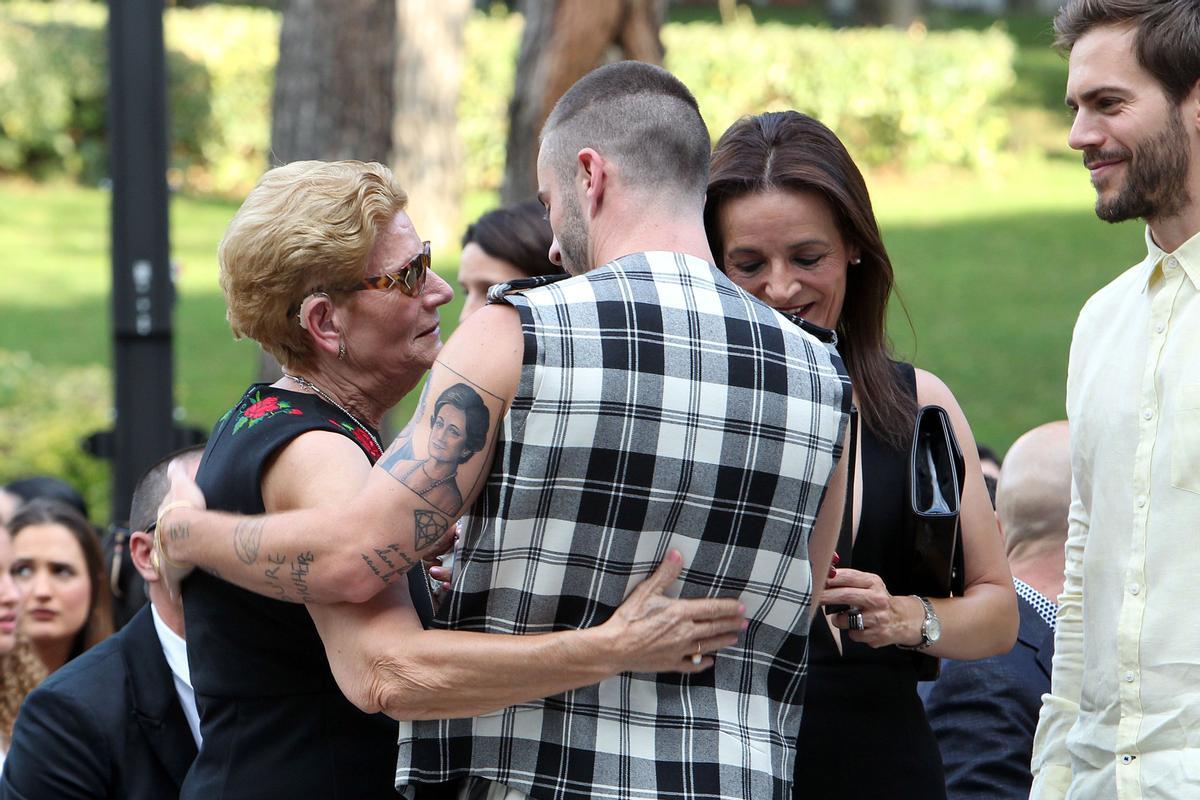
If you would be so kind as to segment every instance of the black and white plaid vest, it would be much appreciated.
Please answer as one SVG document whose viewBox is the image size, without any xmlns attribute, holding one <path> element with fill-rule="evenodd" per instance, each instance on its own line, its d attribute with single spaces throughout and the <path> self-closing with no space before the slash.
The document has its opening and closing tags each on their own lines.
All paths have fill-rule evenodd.
<svg viewBox="0 0 1200 800">
<path fill-rule="evenodd" d="M 519 389 L 506 419 L 486 490 L 468 517 L 460 566 L 438 618 L 439 627 L 513 634 L 531 634 L 600 625 L 673 547 L 685 555 L 679 595 L 739 597 L 751 623 L 738 645 L 717 655 L 714 669 L 695 675 L 623 674 L 596 685 L 473 719 L 401 723 L 397 788 L 473 775 L 494 780 L 538 798 L 788 798 L 800 717 L 811 590 L 807 542 L 839 449 L 851 393 L 841 362 L 833 349 L 733 285 L 704 260 L 669 252 L 629 255 L 585 275 L 505 297 L 519 313 L 526 343 Z"/>
</svg>

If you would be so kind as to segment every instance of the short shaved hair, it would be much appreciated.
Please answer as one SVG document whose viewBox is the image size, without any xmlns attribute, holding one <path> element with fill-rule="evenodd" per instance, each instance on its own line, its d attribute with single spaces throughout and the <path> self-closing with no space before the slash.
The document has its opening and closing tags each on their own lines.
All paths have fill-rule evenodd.
<svg viewBox="0 0 1200 800">
<path fill-rule="evenodd" d="M 577 152 L 589 147 L 616 163 L 626 184 L 635 187 L 674 190 L 676 194 L 703 196 L 707 187 L 711 139 L 694 97 L 685 85 L 663 68 L 636 61 L 623 61 L 599 67 L 576 82 L 555 105 L 542 130 L 541 141 L 550 166 L 561 182 L 575 174 Z"/>
</svg>

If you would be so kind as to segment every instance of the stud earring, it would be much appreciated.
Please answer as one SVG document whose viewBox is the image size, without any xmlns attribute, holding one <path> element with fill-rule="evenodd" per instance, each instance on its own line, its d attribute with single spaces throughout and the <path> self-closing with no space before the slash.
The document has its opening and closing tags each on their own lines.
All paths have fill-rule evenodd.
<svg viewBox="0 0 1200 800">
<path fill-rule="evenodd" d="M 850 259 L 850 263 L 853 265 L 859 265 L 862 260 L 860 256 L 856 256 Z"/>
</svg>

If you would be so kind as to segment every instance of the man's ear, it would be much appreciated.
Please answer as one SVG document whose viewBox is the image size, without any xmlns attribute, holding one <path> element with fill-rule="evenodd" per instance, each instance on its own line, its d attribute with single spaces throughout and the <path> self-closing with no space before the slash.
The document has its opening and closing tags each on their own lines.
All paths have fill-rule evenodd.
<svg viewBox="0 0 1200 800">
<path fill-rule="evenodd" d="M 153 535 L 142 531 L 133 531 L 128 541 L 129 559 L 147 584 L 159 582 L 159 578 L 152 565 L 151 556 L 153 549 Z"/>
<path fill-rule="evenodd" d="M 341 344 L 341 334 L 337 311 L 328 295 L 323 292 L 314 292 L 305 298 L 298 313 L 299 323 L 305 330 L 315 348 L 334 356 L 338 355 Z"/>
<path fill-rule="evenodd" d="M 595 217 L 603 202 L 609 176 L 610 163 L 593 148 L 584 148 L 578 154 L 580 187 L 586 200 L 586 208 L 589 217 Z"/>
</svg>

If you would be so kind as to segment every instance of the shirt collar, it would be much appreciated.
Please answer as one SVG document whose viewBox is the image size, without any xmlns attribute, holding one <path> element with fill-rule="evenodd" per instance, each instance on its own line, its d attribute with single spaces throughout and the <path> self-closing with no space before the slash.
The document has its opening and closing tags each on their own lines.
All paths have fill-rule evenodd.
<svg viewBox="0 0 1200 800">
<path fill-rule="evenodd" d="M 1144 274 L 1141 284 L 1143 292 L 1149 287 L 1160 265 L 1168 258 L 1174 258 L 1197 290 L 1200 291 L 1200 233 L 1195 234 L 1172 253 L 1168 253 L 1161 249 L 1154 240 L 1149 225 L 1145 230 L 1145 239 L 1147 247 L 1147 256 L 1143 263 Z"/>
<path fill-rule="evenodd" d="M 1013 584 L 1017 595 L 1027 601 L 1050 628 L 1056 628 L 1056 617 L 1057 605 L 1051 600 L 1042 595 L 1039 591 L 1018 578 L 1013 577 Z"/>
<path fill-rule="evenodd" d="M 151 611 L 154 623 L 166 661 L 173 674 L 191 689 L 189 664 L 187 658 L 186 641 L 167 626 L 152 602 Z"/>
</svg>

